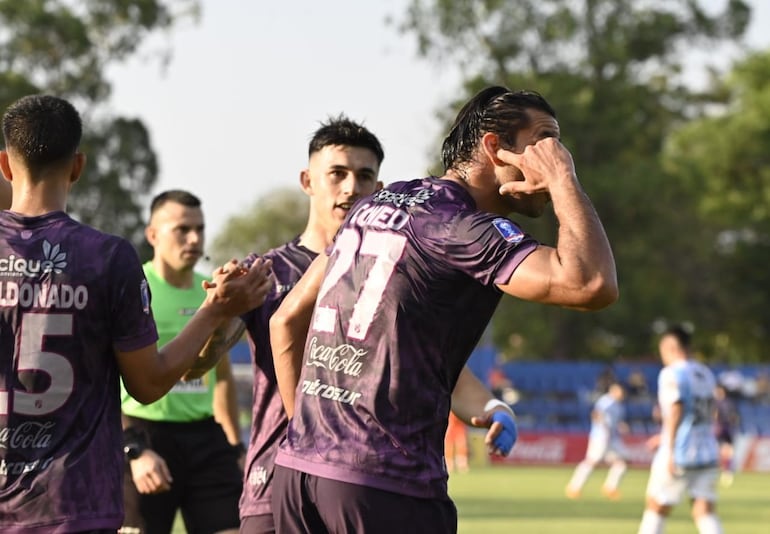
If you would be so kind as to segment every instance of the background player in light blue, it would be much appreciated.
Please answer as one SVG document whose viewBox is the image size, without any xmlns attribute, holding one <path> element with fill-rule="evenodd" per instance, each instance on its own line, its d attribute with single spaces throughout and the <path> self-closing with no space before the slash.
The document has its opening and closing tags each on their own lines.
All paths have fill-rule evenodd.
<svg viewBox="0 0 770 534">
<path fill-rule="evenodd" d="M 591 415 L 591 426 L 585 458 L 576 468 L 566 490 L 566 496 L 573 499 L 579 498 L 584 485 L 598 463 L 604 461 L 610 462 L 610 468 L 602 488 L 602 493 L 609 498 L 615 500 L 620 498 L 618 487 L 627 467 L 626 459 L 627 454 L 620 434 L 627 432 L 628 428 L 625 419 L 625 408 L 623 402 L 625 395 L 624 387 L 620 383 L 614 382 L 609 386 L 608 391 L 595 402 Z"/>
<path fill-rule="evenodd" d="M 687 490 L 692 502 L 691 514 L 700 534 L 721 534 L 722 528 L 716 512 L 719 448 L 714 432 L 715 404 L 714 393 L 716 382 L 713 374 L 706 366 L 690 358 L 690 334 L 680 326 L 667 329 L 659 341 L 659 353 L 664 366 L 658 377 L 658 399 L 662 421 L 658 447 L 652 462 L 646 494 L 647 503 L 639 529 L 639 534 L 661 534 L 664 530 L 666 518 Z"/>
</svg>

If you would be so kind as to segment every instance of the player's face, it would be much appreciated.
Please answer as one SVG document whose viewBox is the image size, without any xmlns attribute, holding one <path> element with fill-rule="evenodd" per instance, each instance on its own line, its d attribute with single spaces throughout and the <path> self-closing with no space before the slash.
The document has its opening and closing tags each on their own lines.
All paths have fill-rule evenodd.
<svg viewBox="0 0 770 534">
<path fill-rule="evenodd" d="M 664 335 L 659 342 L 659 353 L 663 364 L 667 365 L 673 361 L 681 352 L 681 348 L 679 342 L 675 336 L 671 335 Z"/>
<path fill-rule="evenodd" d="M 147 237 L 154 250 L 154 256 L 159 259 L 175 271 L 191 270 L 203 254 L 204 240 L 204 221 L 201 209 L 197 207 L 190 207 L 174 202 L 165 202 L 152 216 L 147 232 Z"/>
<path fill-rule="evenodd" d="M 526 128 L 519 130 L 516 139 L 515 146 L 510 148 L 516 153 L 522 153 L 527 146 L 535 144 L 539 140 L 551 137 L 560 138 L 560 131 L 558 123 L 554 117 L 540 110 L 531 109 L 527 112 L 530 118 L 530 125 Z M 502 198 L 507 199 L 511 211 L 533 217 L 540 217 L 550 201 L 550 196 L 547 192 L 527 195 L 506 195 Z M 498 185 L 511 181 L 521 181 L 525 178 L 517 167 L 509 166 L 503 169 Z"/>
<path fill-rule="evenodd" d="M 379 166 L 376 155 L 367 148 L 344 146 L 327 146 L 311 155 L 308 169 L 302 173 L 303 187 L 311 199 L 310 209 L 316 222 L 321 225 L 326 232 L 336 233 L 353 204 L 358 199 L 374 192 L 382 186 L 377 180 Z"/>
</svg>

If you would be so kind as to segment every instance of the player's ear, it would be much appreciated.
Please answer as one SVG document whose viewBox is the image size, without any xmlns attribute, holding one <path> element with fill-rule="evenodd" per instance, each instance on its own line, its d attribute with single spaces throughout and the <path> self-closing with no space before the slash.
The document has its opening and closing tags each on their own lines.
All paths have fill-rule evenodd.
<svg viewBox="0 0 770 534">
<path fill-rule="evenodd" d="M 382 190 L 384 186 L 383 182 L 378 180 L 375 187 L 375 192 L 378 191 Z"/>
<path fill-rule="evenodd" d="M 9 161 L 9 156 L 7 150 L 0 150 L 0 169 L 3 175 L 8 181 L 12 181 L 13 177 Z"/>
<path fill-rule="evenodd" d="M 151 246 L 155 247 L 156 242 L 157 230 L 153 227 L 151 221 L 145 228 L 144 233 L 146 239 Z"/>
<path fill-rule="evenodd" d="M 81 152 L 77 152 L 74 157 L 72 166 L 70 174 L 70 183 L 75 183 L 80 177 L 84 168 L 86 161 L 86 155 Z"/>
<path fill-rule="evenodd" d="M 312 195 L 312 189 L 310 177 L 310 173 L 309 169 L 303 169 L 300 173 L 300 184 L 303 191 L 308 195 Z"/>
<path fill-rule="evenodd" d="M 501 148 L 500 139 L 498 135 L 487 131 L 482 137 L 480 143 L 481 149 L 486 157 L 496 166 L 504 166 L 508 164 L 502 160 L 496 155 Z"/>
</svg>

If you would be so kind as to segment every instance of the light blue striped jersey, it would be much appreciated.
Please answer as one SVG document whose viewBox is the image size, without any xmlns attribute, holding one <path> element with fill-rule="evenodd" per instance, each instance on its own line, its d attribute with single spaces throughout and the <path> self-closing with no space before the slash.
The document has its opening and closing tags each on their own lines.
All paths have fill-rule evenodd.
<svg viewBox="0 0 770 534">
<path fill-rule="evenodd" d="M 714 432 L 714 412 L 715 406 L 714 391 L 716 383 L 713 373 L 703 364 L 690 360 L 685 360 L 668 365 L 661 370 L 658 380 L 658 397 L 663 418 L 670 418 L 672 406 L 676 403 L 682 403 L 682 418 L 675 435 L 673 452 L 675 465 L 684 468 L 712 466 L 717 464 L 719 458 L 718 445 Z M 662 444 L 667 441 L 663 435 Z"/>
</svg>

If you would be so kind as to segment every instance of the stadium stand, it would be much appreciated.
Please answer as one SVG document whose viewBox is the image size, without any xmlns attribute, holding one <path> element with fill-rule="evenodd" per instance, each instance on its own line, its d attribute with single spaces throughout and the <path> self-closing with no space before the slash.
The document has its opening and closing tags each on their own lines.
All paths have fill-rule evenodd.
<svg viewBox="0 0 770 534">
<path fill-rule="evenodd" d="M 627 386 L 633 374 L 637 380 L 640 376 L 646 390 L 640 392 L 630 388 L 626 403 L 627 420 L 632 434 L 648 435 L 658 431 L 658 424 L 653 417 L 657 391 L 657 378 L 661 364 L 646 362 L 620 362 L 611 364 L 587 361 L 572 362 L 556 361 L 518 361 L 503 363 L 500 368 L 510 384 L 500 396 L 516 411 L 520 430 L 586 433 L 590 428 L 590 413 L 593 403 L 600 394 L 601 380 L 611 376 Z M 761 391 L 759 386 L 770 374 L 770 365 L 749 365 L 735 366 L 719 365 L 713 367 L 716 375 L 727 388 L 735 401 L 740 418 L 739 433 L 760 436 L 770 436 L 770 391 Z M 488 383 L 492 370 L 496 368 L 497 354 L 492 346 L 484 346 L 477 348 L 467 364 L 481 380 Z M 248 346 L 245 341 L 235 345 L 230 353 L 233 364 L 250 365 Z"/>
<path fill-rule="evenodd" d="M 510 383 L 510 391 L 502 398 L 516 410 L 519 425 L 522 430 L 570 432 L 586 433 L 590 428 L 590 413 L 593 403 L 602 392 L 602 381 L 613 377 L 628 387 L 626 414 L 631 433 L 646 435 L 656 432 L 659 427 L 653 416 L 657 392 L 657 375 L 661 368 L 659 363 L 639 362 L 621 362 L 610 364 L 586 361 L 575 362 L 553 361 L 515 361 L 502 364 L 500 368 Z M 722 383 L 726 382 L 737 407 L 740 417 L 739 433 L 761 436 L 770 436 L 770 394 L 759 390 L 757 385 L 770 375 L 770 365 L 753 365 L 731 366 L 719 365 L 712 367 Z M 469 367 L 484 381 L 496 366 L 497 355 L 493 347 L 482 347 L 476 350 L 469 361 Z"/>
</svg>

